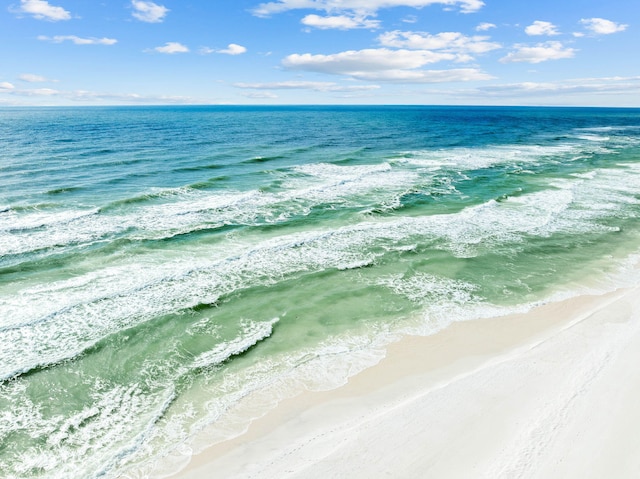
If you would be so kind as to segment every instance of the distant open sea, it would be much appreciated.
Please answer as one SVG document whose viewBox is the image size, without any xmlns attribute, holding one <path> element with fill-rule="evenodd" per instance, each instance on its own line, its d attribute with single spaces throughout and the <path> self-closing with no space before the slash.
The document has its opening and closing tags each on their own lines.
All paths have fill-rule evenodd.
<svg viewBox="0 0 640 479">
<path fill-rule="evenodd" d="M 0 469 L 3 479 L 143 478 L 160 463 L 166 473 L 187 452 L 237 434 L 281 399 L 304 390 L 338 387 L 350 376 L 382 359 L 386 345 L 404 334 L 432 334 L 453 322 L 524 311 L 539 303 L 638 283 L 640 240 L 640 112 L 639 108 L 383 107 L 156 107 L 0 108 Z"/>
</svg>

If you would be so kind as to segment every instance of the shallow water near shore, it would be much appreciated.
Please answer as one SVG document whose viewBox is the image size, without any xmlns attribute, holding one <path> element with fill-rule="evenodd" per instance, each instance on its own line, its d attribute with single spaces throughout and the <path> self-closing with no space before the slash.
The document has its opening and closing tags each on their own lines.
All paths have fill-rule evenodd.
<svg viewBox="0 0 640 479">
<path fill-rule="evenodd" d="M 297 390 L 332 388 L 383 357 L 385 344 L 404 333 L 430 334 L 455 321 L 505 314 L 553 299 L 635 283 L 638 271 L 632 267 L 640 250 L 640 109 L 402 107 L 140 107 L 136 108 L 4 108 L 0 112 L 0 380 L 0 466 L 8 478 L 143 477 L 148 466 L 206 428 L 213 442 L 238 432 L 250 417 L 235 415 L 237 405 L 250 394 L 264 397 L 264 409 Z"/>
</svg>

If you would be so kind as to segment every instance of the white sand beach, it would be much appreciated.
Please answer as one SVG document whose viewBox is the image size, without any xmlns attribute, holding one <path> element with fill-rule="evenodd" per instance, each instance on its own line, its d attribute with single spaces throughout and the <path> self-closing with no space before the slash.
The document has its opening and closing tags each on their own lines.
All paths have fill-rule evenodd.
<svg viewBox="0 0 640 479">
<path fill-rule="evenodd" d="M 391 346 L 384 361 L 352 378 L 345 387 L 326 392 L 309 392 L 281 402 L 278 407 L 253 423 L 244 435 L 211 447 L 193 457 L 187 467 L 173 477 L 185 479 L 226 478 L 600 478 L 640 478 L 640 373 L 640 287 L 597 296 L 584 296 L 540 307 L 526 314 L 457 323 L 432 337 L 407 337 Z"/>
</svg>

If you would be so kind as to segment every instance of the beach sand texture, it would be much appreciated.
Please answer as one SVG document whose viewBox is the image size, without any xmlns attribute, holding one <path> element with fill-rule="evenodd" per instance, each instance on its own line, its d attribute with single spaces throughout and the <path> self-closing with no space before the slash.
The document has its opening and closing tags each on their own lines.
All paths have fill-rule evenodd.
<svg viewBox="0 0 640 479">
<path fill-rule="evenodd" d="M 345 387 L 333 391 L 305 394 L 282 402 L 276 409 L 252 423 L 245 435 L 209 448 L 194 457 L 186 468 L 173 477 L 188 479 L 219 477 L 256 478 L 412 478 L 422 477 L 445 478 L 640 478 L 640 409 L 640 378 L 635 369 L 640 360 L 640 288 L 631 288 L 599 296 L 584 296 L 540 307 L 526 314 L 458 323 L 431 337 L 407 337 L 391 346 L 384 361 L 351 379 Z"/>
</svg>

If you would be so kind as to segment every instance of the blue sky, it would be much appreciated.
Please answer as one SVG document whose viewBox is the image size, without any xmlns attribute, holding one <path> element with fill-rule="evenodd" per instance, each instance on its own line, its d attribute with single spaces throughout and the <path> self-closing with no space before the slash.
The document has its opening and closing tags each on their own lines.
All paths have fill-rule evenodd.
<svg viewBox="0 0 640 479">
<path fill-rule="evenodd" d="M 0 59 L 0 105 L 225 104 L 454 104 L 640 106 L 640 10 L 637 0 L 254 0 L 94 0 L 9 0 L 0 12 L 0 39 L 4 45 Z"/>
</svg>

